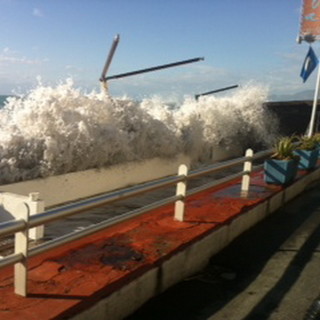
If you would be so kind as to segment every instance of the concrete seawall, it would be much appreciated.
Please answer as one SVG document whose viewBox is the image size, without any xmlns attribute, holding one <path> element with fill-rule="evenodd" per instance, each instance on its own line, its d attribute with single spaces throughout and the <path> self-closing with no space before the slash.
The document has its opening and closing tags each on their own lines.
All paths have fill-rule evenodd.
<svg viewBox="0 0 320 320">
<path fill-rule="evenodd" d="M 309 123 L 312 109 L 313 101 L 311 100 L 309 101 L 287 101 L 269 102 L 265 103 L 265 108 L 271 111 L 276 115 L 279 120 L 279 131 L 281 135 L 286 136 L 290 136 L 294 134 L 305 134 Z M 319 111 L 317 111 L 316 118 L 316 126 L 315 130 L 319 129 Z"/>
<path fill-rule="evenodd" d="M 156 158 L 148 160 L 115 165 L 108 168 L 94 169 L 55 176 L 46 178 L 27 181 L 4 185 L 0 186 L 1 191 L 13 193 L 28 196 L 30 192 L 40 192 L 41 199 L 44 200 L 46 207 L 56 206 L 66 202 L 73 201 L 82 198 L 86 198 L 101 193 L 152 180 L 158 179 L 165 176 L 176 174 L 180 164 L 183 163 L 189 166 L 190 162 L 190 158 L 180 153 L 177 157 L 165 159 Z"/>
<path fill-rule="evenodd" d="M 239 181 L 236 180 L 221 187 L 208 190 L 188 199 L 187 203 L 186 222 L 173 221 L 173 207 L 169 206 L 159 209 L 58 249 L 46 253 L 29 260 L 29 296 L 25 298 L 14 295 L 12 285 L 12 269 L 8 268 L 0 271 L 0 319 L 122 319 L 134 311 L 149 299 L 181 280 L 202 269 L 207 263 L 210 257 L 226 246 L 235 238 L 302 192 L 310 184 L 320 178 L 320 168 L 308 173 L 302 172 L 294 183 L 285 188 L 264 184 L 261 171 L 254 175 L 251 182 L 252 187 L 247 197 L 241 197 Z"/>
</svg>

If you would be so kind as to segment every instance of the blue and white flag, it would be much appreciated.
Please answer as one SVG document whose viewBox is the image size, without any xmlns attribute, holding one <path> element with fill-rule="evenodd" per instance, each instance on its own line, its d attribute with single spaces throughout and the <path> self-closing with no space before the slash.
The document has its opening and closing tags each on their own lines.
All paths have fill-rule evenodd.
<svg viewBox="0 0 320 320">
<path fill-rule="evenodd" d="M 304 82 L 305 82 L 316 67 L 317 67 L 318 63 L 319 62 L 317 57 L 311 46 L 310 46 L 309 50 L 305 58 L 301 71 L 300 76 L 302 77 L 303 81 Z"/>
</svg>

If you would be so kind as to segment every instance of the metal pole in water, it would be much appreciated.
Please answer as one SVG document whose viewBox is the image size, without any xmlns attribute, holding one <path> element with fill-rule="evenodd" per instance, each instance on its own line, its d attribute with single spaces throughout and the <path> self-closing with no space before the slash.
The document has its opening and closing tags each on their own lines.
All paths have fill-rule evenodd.
<svg viewBox="0 0 320 320">
<path fill-rule="evenodd" d="M 104 78 L 104 81 L 126 77 L 148 72 L 155 71 L 162 69 L 173 67 L 189 63 L 197 62 L 205 59 L 203 57 L 199 57 L 193 59 L 185 60 L 167 64 L 155 66 L 150 68 L 142 69 L 130 72 L 119 74 L 107 77 Z"/>
<path fill-rule="evenodd" d="M 101 82 L 104 89 L 107 90 L 106 78 L 106 74 L 112 61 L 115 51 L 118 45 L 120 39 L 120 35 L 118 33 L 114 38 L 113 42 L 111 47 L 106 61 L 102 72 L 101 74 L 100 81 Z"/>
<path fill-rule="evenodd" d="M 198 100 L 199 97 L 202 96 L 211 94 L 223 91 L 228 90 L 235 88 L 239 87 L 237 86 L 239 85 L 235 85 L 231 86 L 215 90 L 206 92 L 204 93 L 199 94 L 195 95 L 195 99 Z"/>
</svg>

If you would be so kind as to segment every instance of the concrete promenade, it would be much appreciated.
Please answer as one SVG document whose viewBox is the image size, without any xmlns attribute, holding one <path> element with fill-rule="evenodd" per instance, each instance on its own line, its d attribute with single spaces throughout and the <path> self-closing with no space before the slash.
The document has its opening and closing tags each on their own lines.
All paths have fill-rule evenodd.
<svg viewBox="0 0 320 320">
<path fill-rule="evenodd" d="M 173 221 L 173 205 L 164 207 L 114 226 L 98 233 L 34 257 L 29 260 L 28 294 L 26 298 L 15 295 L 13 289 L 12 267 L 0 270 L 0 320 L 71 319 L 75 320 L 94 319 L 122 319 L 131 314 L 152 297 L 163 292 L 183 279 L 182 285 L 191 286 L 189 291 L 183 288 L 170 299 L 181 302 L 173 307 L 189 311 L 182 314 L 171 312 L 161 318 L 161 312 L 152 307 L 151 313 L 144 318 L 140 314 L 136 319 L 181 319 L 233 319 L 232 313 L 223 314 L 223 306 L 230 304 L 235 316 L 239 316 L 240 312 L 249 312 L 240 319 L 250 316 L 251 309 L 254 314 L 264 308 L 260 302 L 269 297 L 269 287 L 265 283 L 254 285 L 253 279 L 259 279 L 259 275 L 274 252 L 305 221 L 312 229 L 318 222 L 308 222 L 308 215 L 297 210 L 295 215 L 278 213 L 270 215 L 286 203 L 300 194 L 311 184 L 320 179 L 320 167 L 311 173 L 301 172 L 293 184 L 285 188 L 264 184 L 262 171 L 253 175 L 249 194 L 243 196 L 240 191 L 240 183 L 238 179 L 224 185 L 204 191 L 187 199 L 186 221 Z M 297 254 L 300 265 L 307 260 L 299 257 L 299 243 L 304 249 L 304 240 L 307 244 L 309 237 L 302 230 L 300 240 L 289 241 L 282 251 L 289 256 Z M 238 237 L 253 226 L 253 230 L 258 230 L 257 234 L 235 248 Z M 271 224 L 269 230 L 256 224 L 265 219 Z M 239 295 L 253 282 L 253 287 L 243 299 Z M 212 284 L 217 283 L 217 276 L 223 280 L 214 293 Z M 214 254 L 208 269 L 199 274 L 196 273 L 205 267 Z M 241 276 L 252 269 L 254 273 L 247 279 Z M 170 310 L 170 303 L 166 303 L 159 309 Z M 312 236 L 312 248 L 317 242 L 317 236 Z M 258 297 L 252 305 L 244 306 L 248 301 L 253 300 Z M 278 291 L 271 291 L 270 299 L 277 295 Z M 202 308 L 192 308 L 198 300 Z M 294 276 L 300 272 L 298 268 L 294 268 Z M 304 305 L 312 302 L 310 295 Z M 303 208 L 308 208 L 309 203 L 303 202 Z M 191 295 L 191 300 L 186 299 L 188 291 Z M 271 220 L 282 216 L 282 221 Z M 273 235 L 273 230 L 278 230 L 278 236 Z M 225 247 L 224 255 L 218 254 Z M 280 282 L 275 275 L 275 284 Z M 275 272 L 271 265 L 271 275 Z M 272 311 L 276 310 L 272 301 Z M 315 219 L 310 212 L 310 219 Z M 244 253 L 249 248 L 249 254 Z M 288 259 L 288 266 L 292 265 Z"/>
<path fill-rule="evenodd" d="M 149 302 L 127 320 L 161 319 L 236 320 L 302 320 L 306 315 L 308 309 L 314 300 L 320 296 L 320 182 L 310 185 L 309 189 L 260 223 L 239 237 L 226 248 L 212 258 L 205 269 L 168 290 L 163 294 Z"/>
</svg>

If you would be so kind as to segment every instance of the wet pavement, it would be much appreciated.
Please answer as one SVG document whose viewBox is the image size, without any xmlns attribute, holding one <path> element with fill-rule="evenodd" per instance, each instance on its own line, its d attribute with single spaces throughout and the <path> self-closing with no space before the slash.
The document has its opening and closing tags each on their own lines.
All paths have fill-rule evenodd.
<svg viewBox="0 0 320 320">
<path fill-rule="evenodd" d="M 225 249 L 211 259 L 207 267 L 199 273 L 174 286 L 159 296 L 148 302 L 126 320 L 163 319 L 170 320 L 189 319 L 204 320 L 202 319 L 219 320 L 225 319 L 232 320 L 300 320 L 305 319 L 307 310 L 320 295 L 320 184 L 314 184 L 309 190 L 239 237 Z"/>
</svg>

